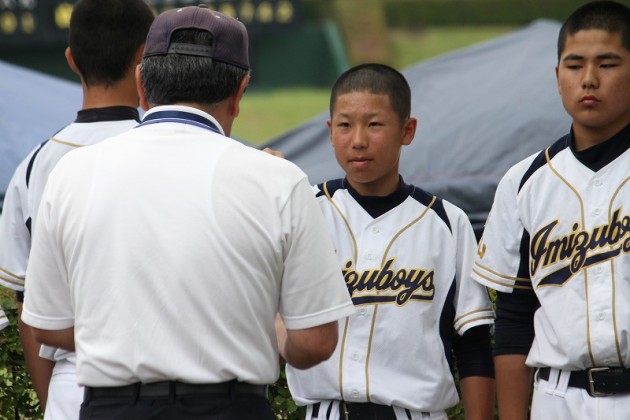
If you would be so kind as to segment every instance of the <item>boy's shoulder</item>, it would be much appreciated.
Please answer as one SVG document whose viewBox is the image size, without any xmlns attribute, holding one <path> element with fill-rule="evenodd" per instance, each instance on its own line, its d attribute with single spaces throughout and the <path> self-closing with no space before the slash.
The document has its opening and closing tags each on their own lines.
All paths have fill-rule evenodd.
<svg viewBox="0 0 630 420">
<path fill-rule="evenodd" d="M 532 154 L 521 160 L 508 169 L 502 178 L 500 184 L 510 183 L 519 191 L 535 173 L 545 166 L 558 155 L 569 149 L 571 138 L 571 134 L 566 134 L 547 147 Z"/>
<path fill-rule="evenodd" d="M 343 178 L 339 178 L 322 182 L 313 186 L 316 197 L 320 197 L 325 196 L 331 197 L 339 190 L 344 190 L 348 188 Z"/>
</svg>

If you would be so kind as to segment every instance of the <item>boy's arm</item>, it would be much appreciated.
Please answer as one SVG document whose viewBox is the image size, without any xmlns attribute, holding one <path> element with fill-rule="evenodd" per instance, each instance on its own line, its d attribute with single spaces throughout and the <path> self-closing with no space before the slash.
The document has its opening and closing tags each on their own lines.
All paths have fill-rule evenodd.
<svg viewBox="0 0 630 420">
<path fill-rule="evenodd" d="M 538 299 L 533 290 L 517 290 L 510 293 L 497 292 L 496 296 L 497 316 L 495 327 L 495 355 L 494 360 L 497 385 L 497 395 L 500 419 L 505 420 L 524 420 L 528 418 L 530 397 L 532 386 L 532 369 L 525 365 L 525 361 L 534 339 L 534 314 L 539 305 Z"/>
<path fill-rule="evenodd" d="M 525 365 L 526 356 L 520 354 L 506 355 L 499 355 L 495 357 L 495 372 L 497 383 L 497 395 L 499 411 L 499 416 L 501 420 L 525 420 L 528 418 L 530 395 L 530 391 L 532 387 L 532 369 Z"/>
<path fill-rule="evenodd" d="M 39 352 L 41 345 L 34 339 L 32 328 L 23 322 L 21 318 L 23 303 L 18 301 L 17 305 L 18 311 L 18 325 L 19 335 L 23 351 L 27 369 L 32 383 L 33 388 L 39 400 L 42 411 L 46 408 L 48 388 L 52 375 L 53 368 L 55 363 L 52 361 L 39 356 Z"/>
<path fill-rule="evenodd" d="M 460 380 L 460 386 L 465 414 L 466 420 L 491 420 L 494 418 L 495 396 L 495 382 L 493 378 L 480 376 L 469 376 Z"/>
</svg>

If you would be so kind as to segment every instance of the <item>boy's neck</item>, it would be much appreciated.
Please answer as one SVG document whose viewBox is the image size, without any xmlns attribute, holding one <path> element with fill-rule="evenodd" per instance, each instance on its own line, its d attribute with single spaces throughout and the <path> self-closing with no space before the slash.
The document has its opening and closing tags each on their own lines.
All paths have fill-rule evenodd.
<svg viewBox="0 0 630 420">
<path fill-rule="evenodd" d="M 359 195 L 367 197 L 385 197 L 395 192 L 399 188 L 401 181 L 401 177 L 397 172 L 395 177 L 391 177 L 383 178 L 377 181 L 366 183 L 361 183 L 355 182 L 346 177 L 349 184 Z"/>
<path fill-rule="evenodd" d="M 110 86 L 100 85 L 95 85 L 87 86 L 83 83 L 83 102 L 82 109 L 104 108 L 114 106 L 126 106 L 136 108 L 139 106 L 139 101 L 134 78 L 127 77 Z"/>
</svg>

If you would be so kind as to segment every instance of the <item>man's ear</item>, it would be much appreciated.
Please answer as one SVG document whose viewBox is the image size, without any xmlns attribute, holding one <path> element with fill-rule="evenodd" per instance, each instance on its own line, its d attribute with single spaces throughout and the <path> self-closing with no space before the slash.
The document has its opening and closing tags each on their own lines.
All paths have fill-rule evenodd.
<svg viewBox="0 0 630 420">
<path fill-rule="evenodd" d="M 240 102 L 249 84 L 250 80 L 250 75 L 246 74 L 242 79 L 236 92 L 233 96 L 233 101 L 231 105 L 230 110 L 231 115 L 235 118 L 239 116 L 240 110 Z"/>
<path fill-rule="evenodd" d="M 141 66 L 142 65 L 138 64 L 135 70 L 135 74 L 136 86 L 138 94 L 139 102 L 140 105 L 143 110 L 147 111 L 150 107 L 146 99 L 146 97 L 142 78 L 141 71 Z"/>
</svg>

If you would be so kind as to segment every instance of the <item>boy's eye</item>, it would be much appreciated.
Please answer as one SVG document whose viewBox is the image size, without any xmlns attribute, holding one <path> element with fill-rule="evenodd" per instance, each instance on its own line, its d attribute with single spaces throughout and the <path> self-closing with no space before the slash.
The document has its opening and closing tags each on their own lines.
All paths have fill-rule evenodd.
<svg viewBox="0 0 630 420">
<path fill-rule="evenodd" d="M 369 123 L 369 126 L 380 126 L 383 124 L 377 121 L 373 121 Z"/>
<path fill-rule="evenodd" d="M 566 63 L 565 66 L 567 69 L 574 70 L 580 69 L 582 66 L 581 64 L 575 63 Z"/>
<path fill-rule="evenodd" d="M 338 127 L 345 128 L 349 127 L 351 125 L 347 122 L 341 122 L 337 124 Z"/>
</svg>

